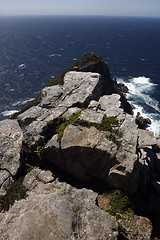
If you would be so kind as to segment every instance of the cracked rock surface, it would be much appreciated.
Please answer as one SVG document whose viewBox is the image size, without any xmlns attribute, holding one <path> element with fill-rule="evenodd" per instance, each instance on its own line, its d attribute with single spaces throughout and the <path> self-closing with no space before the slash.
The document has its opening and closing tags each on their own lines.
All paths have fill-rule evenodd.
<svg viewBox="0 0 160 240">
<path fill-rule="evenodd" d="M 0 233 L 1 239 L 15 240 L 19 239 L 26 240 L 34 239 L 32 240 L 43 239 L 50 240 L 54 239 L 61 240 L 81 239 L 88 240 L 95 240 L 99 239 L 103 240 L 110 239 L 117 239 L 118 233 L 118 225 L 116 222 L 114 217 L 103 211 L 96 205 L 96 200 L 97 194 L 91 190 L 84 189 L 77 189 L 65 183 L 61 183 L 57 180 L 46 184 L 39 182 L 33 190 L 28 192 L 28 196 L 27 199 L 21 200 L 15 203 L 8 212 L 0 213 Z M 18 231 L 16 230 L 18 225 Z"/>
<path fill-rule="evenodd" d="M 26 165 L 50 167 L 53 173 L 36 168 L 26 175 L 22 183 L 28 190 L 28 197 L 15 203 L 8 212 L 0 213 L 0 233 L 1 239 L 17 240 L 42 239 L 63 239 L 84 239 L 88 240 L 118 239 L 118 225 L 115 218 L 98 208 L 95 203 L 97 194 L 90 190 L 84 189 L 77 189 L 68 184 L 55 181 L 54 168 L 59 168 L 61 174 L 66 173 L 73 179 L 85 184 L 96 182 L 102 182 L 113 189 L 120 189 L 132 195 L 138 191 L 146 194 L 151 185 L 153 195 L 150 202 L 154 199 L 154 203 L 149 206 L 152 211 L 156 212 L 160 194 L 160 140 L 154 138 L 152 134 L 146 130 L 139 129 L 133 116 L 127 113 L 125 109 L 130 107 L 122 93 L 118 94 L 113 87 L 113 83 L 106 92 L 109 72 L 102 75 L 98 72 L 78 72 L 73 71 L 65 73 L 64 84 L 44 88 L 41 92 L 41 98 L 37 106 L 33 106 L 18 116 L 16 120 L 5 120 L 0 122 L 0 195 L 4 195 L 9 185 L 26 169 Z M 117 124 L 113 121 L 110 128 L 98 128 L 98 124 L 102 124 L 104 118 L 111 119 L 117 120 Z M 70 122 L 72 117 L 76 117 L 77 112 L 79 114 L 75 121 Z M 139 220 L 135 220 L 135 227 Z M 147 236 L 151 237 L 148 231 Z M 112 83 L 110 78 L 108 83 Z"/>
<path fill-rule="evenodd" d="M 13 177 L 17 175 L 20 170 L 23 166 L 23 158 L 21 154 L 22 147 L 23 133 L 17 121 L 18 120 L 8 120 L 8 119 L 0 122 L 0 194 L 4 196 L 5 190 L 13 180 Z"/>
</svg>

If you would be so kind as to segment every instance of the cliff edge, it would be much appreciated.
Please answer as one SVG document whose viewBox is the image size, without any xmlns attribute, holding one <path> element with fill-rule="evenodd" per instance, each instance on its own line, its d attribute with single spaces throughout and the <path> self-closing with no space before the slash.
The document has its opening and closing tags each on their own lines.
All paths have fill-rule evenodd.
<svg viewBox="0 0 160 240">
<path fill-rule="evenodd" d="M 108 67 L 98 55 L 92 53 L 84 56 L 72 66 L 59 75 L 41 91 L 35 100 L 10 119 L 0 121 L 0 147 L 1 151 L 0 160 L 0 203 L 2 212 L 0 214 L 0 231 L 2 238 L 15 239 L 118 239 L 122 233 L 120 226 L 124 229 L 126 239 L 151 239 L 151 234 L 158 236 L 157 230 L 160 222 L 159 206 L 160 194 L 160 141 L 154 137 L 149 131 L 139 129 L 135 118 L 131 115 L 132 109 L 116 81 L 112 81 Z M 110 191 L 118 189 L 129 196 L 136 199 L 136 207 L 141 200 L 143 215 L 150 217 L 152 224 L 149 219 L 134 215 L 134 226 L 127 225 L 130 220 L 121 216 L 121 221 L 100 209 L 96 204 L 97 194 L 101 191 Z M 3 208 L 8 191 L 12 191 L 12 185 L 20 179 L 24 199 L 18 201 L 8 210 L 9 206 Z M 139 230 L 140 221 L 145 222 Z M 26 172 L 28 168 L 33 169 L 30 173 Z M 63 179 L 62 184 L 57 178 Z M 82 186 L 79 190 L 76 186 Z M 143 204 L 145 198 L 147 204 Z M 45 171 L 46 167 L 50 171 Z M 68 184 L 64 182 L 65 178 Z M 15 232 L 15 223 L 17 231 Z"/>
</svg>

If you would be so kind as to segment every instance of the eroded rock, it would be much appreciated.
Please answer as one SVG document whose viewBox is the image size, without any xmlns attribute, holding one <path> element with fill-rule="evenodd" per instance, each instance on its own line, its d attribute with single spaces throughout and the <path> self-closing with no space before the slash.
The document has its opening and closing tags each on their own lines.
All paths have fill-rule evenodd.
<svg viewBox="0 0 160 240">
<path fill-rule="evenodd" d="M 21 170 L 23 166 L 23 156 L 21 155 L 22 145 L 23 133 L 17 121 L 18 120 L 4 120 L 0 122 L 0 187 L 2 191 L 13 181 L 13 177 L 15 177 Z"/>
<path fill-rule="evenodd" d="M 118 220 L 119 225 L 120 223 L 120 227 L 122 234 L 122 236 L 127 238 L 129 240 L 142 240 L 140 239 L 150 240 L 151 238 L 152 230 L 152 226 L 151 221 L 147 218 L 135 215 L 132 216 L 132 217 L 128 215 L 122 215 L 120 220 Z"/>
<path fill-rule="evenodd" d="M 58 107 L 56 106 L 63 107 L 67 107 L 67 108 L 78 105 L 82 106 L 88 104 L 90 100 L 95 99 L 99 99 L 102 94 L 103 88 L 102 82 L 101 79 L 101 75 L 97 73 L 85 72 L 78 72 L 72 71 L 65 74 L 64 78 L 64 82 L 63 87 L 59 86 L 46 87 L 42 92 L 43 97 L 39 105 L 43 107 Z"/>
<path fill-rule="evenodd" d="M 145 118 L 139 115 L 141 114 L 138 112 L 136 118 L 136 123 L 140 129 L 145 129 L 149 123 L 150 124 L 151 124 L 151 120 L 149 118 Z"/>
<path fill-rule="evenodd" d="M 33 170 L 26 175 L 23 181 L 23 184 L 26 189 L 31 190 L 33 189 L 37 186 L 38 182 L 48 183 L 53 181 L 54 179 L 54 178 L 53 174 L 49 171 L 44 171 L 40 169 L 37 168 Z"/>
<path fill-rule="evenodd" d="M 97 177 L 105 179 L 110 168 L 117 162 L 115 157 L 117 149 L 117 145 L 111 141 L 106 138 L 106 134 L 100 132 L 94 127 L 89 128 L 78 126 L 69 125 L 65 130 L 61 141 L 61 145 L 58 145 L 57 142 L 56 135 L 49 141 L 45 147 L 45 154 L 50 162 L 52 162 L 59 167 L 63 168 L 79 180 L 83 182 L 88 182 L 91 177 Z"/>
<path fill-rule="evenodd" d="M 96 200 L 97 194 L 90 190 L 84 189 L 76 189 L 65 183 L 56 182 L 46 184 L 38 183 L 37 187 L 30 192 L 28 198 L 15 203 L 8 212 L 0 213 L 0 234 L 2 239 L 15 240 L 19 239 L 23 240 L 36 239 L 44 239 L 48 240 L 53 239 L 69 240 L 74 239 L 95 240 L 99 239 L 103 240 L 110 239 L 117 239 L 118 233 L 118 225 L 115 220 L 115 217 L 111 216 L 107 213 L 99 209 L 96 205 Z M 18 225 L 18 231 L 16 230 Z"/>
</svg>

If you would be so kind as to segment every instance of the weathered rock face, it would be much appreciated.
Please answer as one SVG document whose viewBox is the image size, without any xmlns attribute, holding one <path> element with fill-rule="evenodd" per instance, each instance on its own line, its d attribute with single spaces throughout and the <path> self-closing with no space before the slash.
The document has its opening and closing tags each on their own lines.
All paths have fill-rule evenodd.
<svg viewBox="0 0 160 240">
<path fill-rule="evenodd" d="M 31 108 L 18 116 L 18 121 L 24 132 L 24 144 L 26 152 L 34 153 L 34 159 L 38 148 L 43 148 L 43 161 L 51 163 L 69 173 L 77 179 L 83 182 L 88 182 L 95 178 L 105 181 L 111 186 L 115 188 L 121 188 L 130 193 L 134 193 L 137 189 L 139 181 L 140 171 L 146 167 L 144 160 L 148 156 L 143 154 L 143 161 L 140 161 L 140 168 L 139 165 L 139 154 L 141 146 L 141 139 L 144 135 L 139 131 L 135 122 L 135 118 L 127 114 L 122 107 L 123 103 L 122 95 L 116 94 L 106 95 L 102 95 L 106 87 L 104 83 L 104 73 L 102 77 L 99 73 L 83 72 L 77 72 L 73 71 L 67 73 L 64 77 L 64 84 L 61 86 L 53 86 L 47 87 L 42 90 L 41 99 L 39 105 Z M 118 121 L 117 130 L 117 135 L 121 132 L 121 136 L 116 136 L 107 131 L 101 131 L 93 127 L 87 127 L 78 125 L 74 126 L 74 124 L 68 125 L 64 128 L 61 141 L 59 142 L 57 133 L 54 127 L 54 121 L 60 116 L 66 117 L 69 121 L 70 116 L 81 109 L 81 113 L 77 120 L 99 124 L 102 122 L 104 116 L 109 117 L 116 117 Z M 149 167 L 145 174 L 147 183 L 149 180 Z M 118 139 L 113 142 L 113 137 Z M 89 108 L 82 110 L 84 106 Z M 148 142 L 148 138 L 145 140 Z"/>
<path fill-rule="evenodd" d="M 152 229 L 152 224 L 150 220 L 148 218 L 136 215 L 136 214 L 130 212 L 121 214 L 119 211 L 117 214 L 117 221 L 119 225 L 120 235 L 119 239 L 139 240 L 144 239 L 149 240 L 151 239 Z M 112 209 L 111 206 L 114 200 L 109 198 L 107 194 L 102 194 L 104 195 L 98 195 L 97 202 L 98 200 L 98 206 L 105 211 L 113 211 L 113 207 Z M 118 212 L 119 210 L 122 205 L 120 204 L 118 204 L 119 207 Z M 118 203 L 121 202 L 121 198 L 117 199 L 119 200 Z M 117 207 L 115 203 L 115 208 Z"/>
<path fill-rule="evenodd" d="M 125 233 L 123 236 L 127 238 L 129 240 L 140 240 L 142 239 L 149 240 L 151 239 L 152 229 L 152 225 L 150 220 L 144 217 L 134 215 L 131 220 L 129 215 L 123 215 L 122 217 L 118 222 L 123 229 Z"/>
<path fill-rule="evenodd" d="M 0 233 L 1 239 L 15 240 L 19 239 L 23 240 L 36 239 L 44 239 L 48 240 L 55 239 L 60 240 L 82 239 L 86 240 L 109 239 L 117 239 L 118 233 L 118 225 L 115 220 L 115 217 L 111 216 L 96 206 L 96 200 L 97 194 L 90 190 L 84 189 L 76 189 L 65 183 L 61 183 L 57 180 L 52 183 L 45 184 L 40 182 L 32 191 L 28 192 L 29 196 L 24 200 L 17 202 L 8 212 L 0 213 Z M 35 174 L 30 174 L 30 178 L 32 176 Z"/>
<path fill-rule="evenodd" d="M 137 168 L 137 162 L 138 158 L 136 153 L 138 146 L 137 144 L 138 130 L 133 117 L 129 115 L 126 115 L 120 127 L 120 131 L 121 130 L 123 134 L 122 140 L 122 146 L 118 149 L 116 157 L 118 161 L 118 164 L 112 167 L 114 168 L 110 169 L 108 183 L 113 187 L 118 188 L 122 188 L 126 191 L 131 193 L 136 191 L 139 178 L 139 171 Z"/>
<path fill-rule="evenodd" d="M 5 190 L 13 180 L 13 179 L 19 172 L 23 165 L 23 158 L 21 154 L 22 146 L 23 133 L 17 121 L 18 120 L 5 120 L 0 122 L 0 195 L 1 195 L 5 194 Z"/>
<path fill-rule="evenodd" d="M 80 181 L 85 182 L 91 181 L 91 177 L 106 178 L 108 172 L 110 168 L 116 164 L 116 159 L 115 159 L 117 147 L 115 143 L 113 143 L 106 138 L 105 134 L 101 133 L 94 127 L 89 128 L 78 126 L 69 125 L 65 130 L 61 143 L 61 147 L 57 143 L 56 135 L 49 141 L 45 147 L 45 154 L 47 155 L 47 159 L 49 160 L 59 167 L 67 171 Z"/>
<path fill-rule="evenodd" d="M 92 181 L 92 178 L 100 179 L 105 181 L 114 188 L 122 188 L 126 191 L 132 192 L 136 191 L 139 178 L 139 172 L 137 168 L 137 163 L 138 157 L 136 153 L 137 151 L 137 146 L 138 130 L 133 117 L 125 113 L 121 107 L 120 97 L 117 93 L 111 95 L 102 97 L 97 101 L 90 101 L 89 105 L 93 109 L 86 109 L 82 111 L 78 119 L 80 120 L 98 124 L 101 123 L 104 116 L 110 117 L 113 116 L 117 117 L 119 122 L 117 127 L 122 136 L 117 138 L 119 139 L 120 147 L 106 135 L 110 132 L 104 131 L 100 131 L 94 127 L 86 128 L 88 127 L 70 125 L 64 129 L 64 133 L 60 143 L 58 143 L 58 136 L 56 133 L 48 142 L 44 148 L 44 155 L 47 160 L 66 171 L 79 180 L 83 182 L 87 182 Z"/>
<path fill-rule="evenodd" d="M 34 148 L 36 146 L 42 145 L 45 140 L 45 135 L 47 135 L 48 125 L 50 123 L 55 119 L 64 113 L 70 108 L 74 106 L 79 106 L 83 107 L 88 105 L 89 101 L 93 99 L 99 99 L 102 94 L 103 88 L 101 74 L 88 72 L 84 73 L 80 72 L 68 72 L 64 78 L 64 86 L 57 86 L 47 87 L 42 90 L 42 99 L 38 106 L 33 107 L 18 116 L 18 120 L 20 124 L 25 131 L 24 132 L 25 142 L 30 148 Z"/>
<path fill-rule="evenodd" d="M 35 188 L 38 184 L 39 182 L 46 183 L 44 184 L 48 183 L 53 182 L 54 178 L 53 174 L 49 171 L 47 171 L 41 170 L 37 168 L 33 170 L 27 174 L 24 178 L 23 183 L 22 183 L 25 188 L 29 190 L 31 190 Z"/>
<path fill-rule="evenodd" d="M 160 191 L 160 144 L 159 139 L 155 139 L 150 132 L 138 128 L 134 117 L 128 114 L 132 109 L 116 82 L 112 82 L 108 69 L 101 60 L 100 62 L 89 66 L 78 66 L 78 72 L 74 71 L 68 72 L 64 75 L 63 85 L 58 85 L 46 87 L 41 91 L 39 103 L 17 116 L 17 120 L 4 120 L 0 124 L 0 195 L 5 194 L 5 190 L 21 171 L 24 164 L 23 157 L 27 164 L 34 164 L 38 166 L 50 166 L 53 170 L 55 166 L 64 171 L 71 177 L 83 183 L 89 183 L 93 181 L 106 183 L 112 188 L 121 189 L 131 195 L 139 191 L 145 194 L 151 185 L 156 196 L 154 199 L 159 199 Z M 1 214 L 0 219 L 2 226 L 1 231 L 3 238 L 14 239 L 64 239 L 117 239 L 117 225 L 113 223 L 113 218 L 98 209 L 95 205 L 96 194 L 86 189 L 78 190 L 65 184 L 55 183 L 50 183 L 55 177 L 37 168 L 24 178 L 23 184 L 29 191 L 29 197 L 25 200 L 15 204 L 9 212 Z M 16 225 L 20 226 L 20 230 L 14 231 Z"/>
<path fill-rule="evenodd" d="M 103 90 L 102 79 L 100 74 L 96 73 L 86 72 L 87 73 L 82 72 L 78 72 L 72 71 L 74 72 L 68 72 L 64 77 L 64 82 L 63 87 L 59 87 L 57 90 L 57 86 L 47 87 L 42 90 L 42 101 L 40 102 L 40 106 L 45 107 L 70 107 L 79 105 L 82 106 L 88 105 L 88 102 L 93 99 L 99 99 L 102 94 Z"/>
</svg>

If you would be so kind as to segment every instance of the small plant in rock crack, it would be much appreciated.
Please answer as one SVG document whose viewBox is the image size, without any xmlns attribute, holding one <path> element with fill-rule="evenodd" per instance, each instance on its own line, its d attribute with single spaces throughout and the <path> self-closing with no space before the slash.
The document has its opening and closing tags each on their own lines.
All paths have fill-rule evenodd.
<svg viewBox="0 0 160 240">
<path fill-rule="evenodd" d="M 8 211 L 11 205 L 12 206 L 16 200 L 19 200 L 27 197 L 27 193 L 26 195 L 27 190 L 23 185 L 22 183 L 24 178 L 25 177 L 21 177 L 12 183 L 11 184 L 8 188 L 5 195 L 4 196 L 0 196 L 0 212 L 3 211 Z"/>
<path fill-rule="evenodd" d="M 39 158 L 42 158 L 44 147 L 45 146 L 37 146 L 37 148 L 35 152 L 36 152 Z"/>
<path fill-rule="evenodd" d="M 127 214 L 131 216 L 133 216 L 134 212 L 132 209 L 132 205 L 128 197 L 119 190 L 116 190 L 108 194 L 108 197 L 110 201 L 110 210 L 108 212 L 112 215 L 116 216 L 118 219 L 120 216 L 120 214 Z"/>
</svg>

